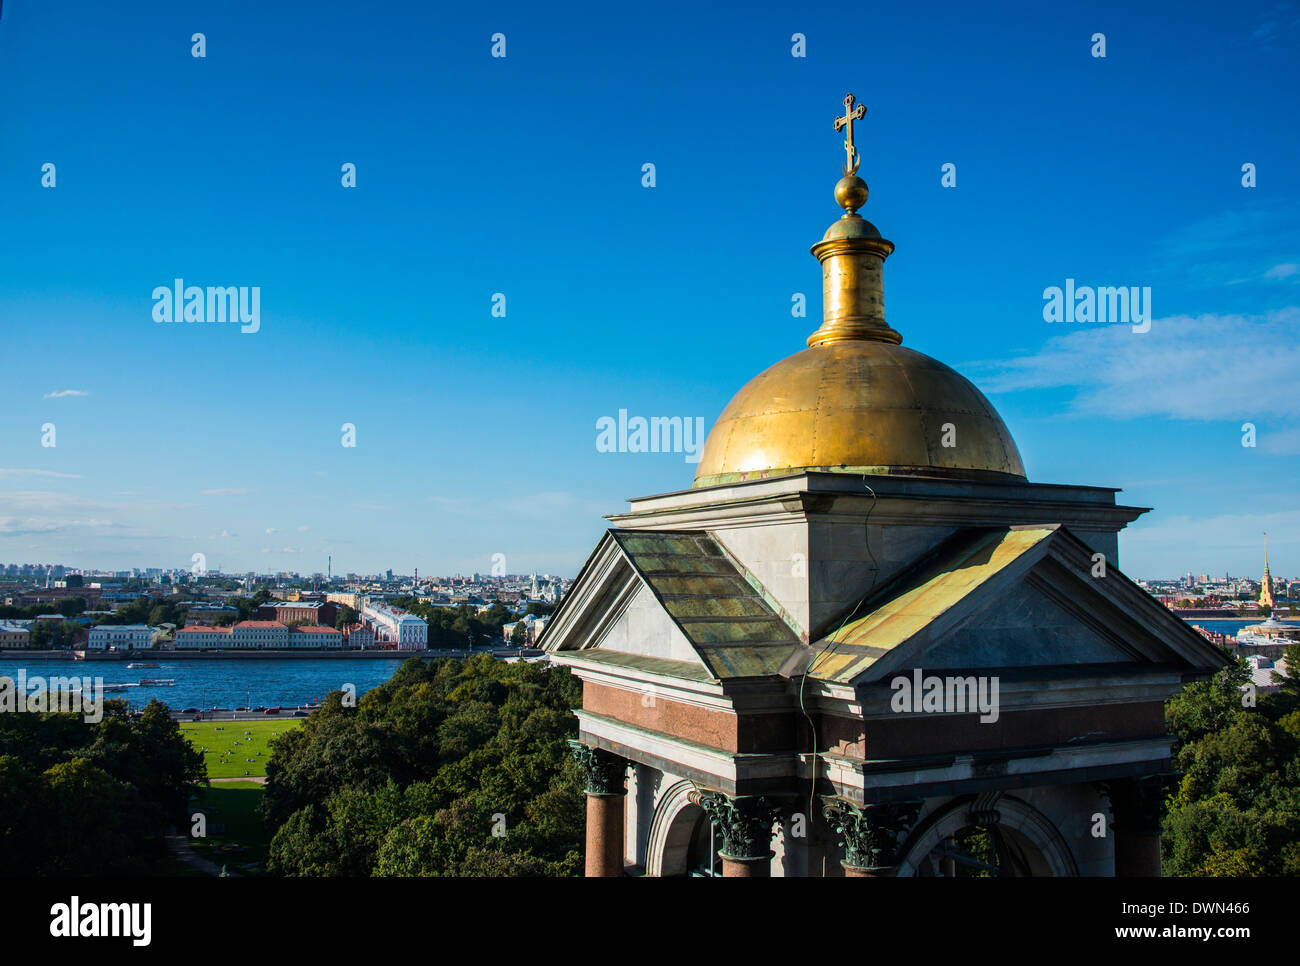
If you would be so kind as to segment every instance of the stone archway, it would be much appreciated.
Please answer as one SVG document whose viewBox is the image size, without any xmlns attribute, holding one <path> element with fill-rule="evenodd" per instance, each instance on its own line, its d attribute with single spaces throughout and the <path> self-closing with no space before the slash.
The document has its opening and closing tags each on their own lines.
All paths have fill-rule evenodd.
<svg viewBox="0 0 1300 966">
<path fill-rule="evenodd" d="M 1018 798 L 1003 796 L 996 799 L 996 827 L 1005 838 L 1014 843 L 1025 859 L 1029 876 L 1074 877 L 1078 875 L 1077 865 L 1067 843 L 1053 823 L 1040 812 Z M 951 803 L 935 811 L 924 821 L 905 846 L 896 872 L 898 876 L 917 876 L 921 865 L 941 843 L 974 824 L 971 813 L 972 801 L 963 799 Z"/>
<path fill-rule="evenodd" d="M 689 795 L 697 789 L 689 780 L 680 780 L 667 788 L 656 805 L 648 834 L 646 858 L 646 875 L 666 877 L 687 875 L 692 839 L 698 824 L 705 816 L 704 810 L 689 800 Z"/>
</svg>

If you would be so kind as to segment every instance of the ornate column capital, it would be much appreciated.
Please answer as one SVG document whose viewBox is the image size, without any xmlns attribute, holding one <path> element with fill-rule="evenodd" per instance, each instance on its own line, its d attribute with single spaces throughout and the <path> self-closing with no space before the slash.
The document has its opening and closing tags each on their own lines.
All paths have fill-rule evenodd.
<svg viewBox="0 0 1300 966">
<path fill-rule="evenodd" d="M 920 802 L 885 803 L 860 806 L 846 799 L 835 797 L 823 797 L 823 815 L 838 835 L 846 853 L 845 864 L 851 867 L 876 872 L 888 870 L 897 865 L 899 847 L 918 816 L 921 806 Z"/>
<path fill-rule="evenodd" d="M 769 858 L 773 854 L 770 846 L 773 828 L 779 817 L 779 810 L 764 797 L 740 796 L 732 798 L 715 791 L 698 789 L 688 796 L 689 800 L 700 807 L 719 828 L 724 842 L 719 854 L 725 859 L 747 861 Z"/>
<path fill-rule="evenodd" d="M 586 792 L 590 795 L 621 795 L 626 793 L 625 780 L 626 770 L 629 762 L 623 758 L 601 749 L 592 747 L 578 740 L 570 739 L 568 743 L 572 754 L 583 772 L 586 782 Z"/>
</svg>

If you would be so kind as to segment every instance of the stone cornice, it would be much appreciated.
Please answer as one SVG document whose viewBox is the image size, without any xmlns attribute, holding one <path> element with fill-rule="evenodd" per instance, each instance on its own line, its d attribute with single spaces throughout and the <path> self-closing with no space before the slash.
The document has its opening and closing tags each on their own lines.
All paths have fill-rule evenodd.
<svg viewBox="0 0 1300 966">
<path fill-rule="evenodd" d="M 1169 666 L 1138 665 L 1079 665 L 1069 667 L 1029 668 L 925 669 L 926 674 L 949 675 L 997 675 L 999 679 L 999 699 L 1001 713 L 1029 710 L 1130 704 L 1167 699 L 1186 681 L 1186 672 Z M 898 716 L 889 706 L 893 691 L 888 684 L 891 677 L 855 689 L 850 685 L 809 678 L 804 691 L 804 706 L 810 712 L 862 720 L 889 720 Z M 797 707 L 799 680 L 790 682 L 792 699 Z"/>
<path fill-rule="evenodd" d="M 939 756 L 933 759 L 914 758 L 862 761 L 833 753 L 817 755 L 818 777 L 827 780 L 845 796 L 856 801 L 913 788 L 912 797 L 926 797 L 933 794 L 955 795 L 990 782 L 1010 788 L 1057 781 L 1066 774 L 1072 782 L 1101 780 L 1107 774 L 1142 774 L 1166 770 L 1174 740 L 1172 736 L 1057 747 L 1010 749 L 968 755 L 958 754 Z M 798 755 L 801 780 L 808 781 L 809 753 Z"/>
<path fill-rule="evenodd" d="M 788 521 L 792 517 L 854 520 L 873 502 L 872 523 L 919 523 L 956 526 L 971 525 L 975 519 L 988 525 L 1004 525 L 1032 521 L 1059 523 L 1079 529 L 1118 530 L 1147 510 L 1114 503 L 1115 489 L 1028 483 L 981 483 L 930 478 L 869 476 L 866 480 L 876 495 L 866 493 L 862 476 L 812 473 L 774 479 L 677 492 L 632 500 L 630 512 L 607 517 L 621 527 L 658 529 L 679 526 L 706 528 Z"/>
<path fill-rule="evenodd" d="M 580 738 L 622 756 L 689 778 L 698 783 L 733 794 L 738 786 L 750 782 L 763 782 L 773 779 L 787 780 L 796 773 L 796 757 L 791 751 L 768 754 L 732 753 L 629 724 L 576 708 Z"/>
</svg>

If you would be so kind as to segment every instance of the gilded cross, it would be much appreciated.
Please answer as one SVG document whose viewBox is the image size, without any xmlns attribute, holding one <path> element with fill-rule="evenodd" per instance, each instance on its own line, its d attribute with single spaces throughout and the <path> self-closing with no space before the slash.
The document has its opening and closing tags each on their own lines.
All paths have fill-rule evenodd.
<svg viewBox="0 0 1300 966">
<path fill-rule="evenodd" d="M 847 138 L 844 145 L 847 157 L 847 163 L 843 170 L 846 176 L 856 175 L 860 162 L 854 141 L 853 124 L 855 119 L 862 119 L 865 115 L 867 110 L 865 105 L 859 104 L 855 107 L 855 97 L 850 92 L 844 99 L 846 115 L 835 119 L 833 128 L 837 131 L 847 129 Z"/>
</svg>

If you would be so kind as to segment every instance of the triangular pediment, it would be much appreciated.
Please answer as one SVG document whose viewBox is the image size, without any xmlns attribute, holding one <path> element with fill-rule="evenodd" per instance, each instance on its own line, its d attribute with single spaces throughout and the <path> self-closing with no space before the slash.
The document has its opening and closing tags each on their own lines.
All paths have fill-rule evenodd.
<svg viewBox="0 0 1300 966">
<path fill-rule="evenodd" d="M 858 686 L 908 669 L 1055 668 L 1089 665 L 1148 665 L 1198 672 L 1217 670 L 1225 662 L 1217 649 L 1062 527 L 1046 526 L 963 532 L 931 552 L 874 594 L 853 617 L 813 647 L 809 673 L 815 677 Z"/>
<path fill-rule="evenodd" d="M 650 531 L 610 530 L 598 545 L 546 629 L 540 645 L 550 653 L 601 652 L 598 660 L 615 661 L 625 654 L 639 665 L 669 676 L 697 677 L 701 668 L 713 679 L 774 675 L 799 643 L 790 623 L 752 578 L 707 531 Z"/>
</svg>

